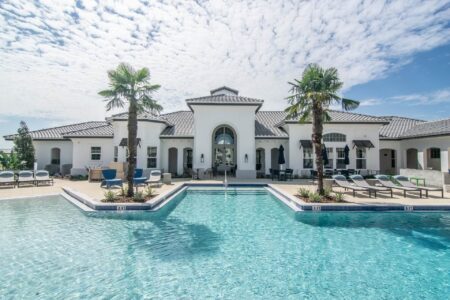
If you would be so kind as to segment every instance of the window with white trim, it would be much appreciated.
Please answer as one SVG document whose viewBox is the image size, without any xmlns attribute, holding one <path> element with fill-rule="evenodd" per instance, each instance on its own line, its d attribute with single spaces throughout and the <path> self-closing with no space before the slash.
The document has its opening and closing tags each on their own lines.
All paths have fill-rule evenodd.
<svg viewBox="0 0 450 300">
<path fill-rule="evenodd" d="M 157 168 L 157 147 L 147 147 L 147 168 Z"/>
<path fill-rule="evenodd" d="M 312 169 L 313 167 L 312 149 L 313 148 L 307 148 L 303 147 L 303 168 L 306 169 Z"/>
<path fill-rule="evenodd" d="M 323 140 L 323 142 L 346 142 L 346 135 L 338 133 L 326 133 L 328 134 L 324 134 L 322 138 Z"/>
<path fill-rule="evenodd" d="M 357 148 L 356 151 L 356 169 L 366 169 L 366 148 Z"/>
<path fill-rule="evenodd" d="M 440 149 L 438 148 L 431 148 L 430 151 L 430 158 L 433 159 L 440 159 Z"/>
<path fill-rule="evenodd" d="M 345 160 L 345 152 L 344 148 L 336 148 L 337 157 L 336 162 L 336 169 L 346 169 Z"/>
<path fill-rule="evenodd" d="M 91 147 L 91 160 L 101 160 L 101 147 L 93 146 L 95 147 Z"/>
</svg>

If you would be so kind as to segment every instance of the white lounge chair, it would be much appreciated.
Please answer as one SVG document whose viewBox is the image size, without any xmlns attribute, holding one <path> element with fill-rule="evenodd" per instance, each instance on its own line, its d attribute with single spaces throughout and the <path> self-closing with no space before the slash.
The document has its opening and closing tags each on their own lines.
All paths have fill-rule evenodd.
<svg viewBox="0 0 450 300">
<path fill-rule="evenodd" d="M 154 170 L 150 172 L 150 174 L 149 179 L 145 181 L 145 183 L 150 185 L 155 183 L 159 185 L 158 186 L 162 183 L 161 178 L 161 171 L 157 170 Z"/>
<path fill-rule="evenodd" d="M 16 182 L 14 176 L 14 172 L 10 171 L 0 171 L 0 186 L 12 186 L 14 189 Z"/>
<path fill-rule="evenodd" d="M 35 179 L 32 171 L 20 171 L 18 175 L 17 183 L 17 187 L 20 187 L 20 184 L 30 184 L 34 185 L 35 183 Z"/>
<path fill-rule="evenodd" d="M 368 183 L 364 178 L 363 176 L 359 175 L 351 175 L 350 178 L 355 184 L 355 185 L 360 187 L 367 188 L 372 191 L 374 192 L 375 197 L 376 199 L 377 194 L 375 193 L 379 192 L 383 192 L 386 191 L 390 192 L 391 196 L 392 199 L 393 197 L 393 193 L 392 188 L 386 187 L 373 186 Z"/>
<path fill-rule="evenodd" d="M 45 170 L 37 170 L 35 176 L 35 180 L 36 186 L 39 186 L 39 183 L 48 184 L 54 185 L 53 184 L 53 177 L 52 179 L 49 175 L 49 172 Z"/>
<path fill-rule="evenodd" d="M 422 198 L 422 190 L 417 188 L 418 187 L 407 187 L 399 186 L 395 184 L 390 180 L 388 176 L 384 175 L 375 175 L 375 177 L 382 186 L 387 187 L 394 189 L 397 189 L 403 191 L 404 198 L 405 196 L 406 198 L 406 192 L 411 191 L 419 191 L 420 194 L 420 198 Z"/>
<path fill-rule="evenodd" d="M 414 188 L 418 188 L 425 191 L 426 193 L 426 197 L 428 197 L 428 192 L 431 191 L 441 191 L 442 198 L 444 198 L 444 189 L 442 188 L 436 187 L 432 187 L 418 186 L 413 183 L 409 181 L 408 177 L 400 175 L 396 175 L 398 176 L 394 176 L 394 178 L 401 186 L 405 187 Z"/>
<path fill-rule="evenodd" d="M 371 197 L 371 189 L 370 189 L 363 187 L 356 186 L 349 183 L 345 177 L 346 176 L 340 175 L 334 175 L 332 177 L 334 181 L 338 186 L 344 188 L 345 190 L 349 189 L 352 190 L 354 198 L 356 195 L 356 191 L 367 192 L 369 193 L 369 197 Z"/>
</svg>

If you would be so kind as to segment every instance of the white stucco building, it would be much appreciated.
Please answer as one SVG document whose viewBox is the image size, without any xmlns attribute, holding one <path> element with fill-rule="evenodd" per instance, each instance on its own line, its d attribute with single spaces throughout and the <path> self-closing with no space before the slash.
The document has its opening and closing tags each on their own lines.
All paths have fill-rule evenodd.
<svg viewBox="0 0 450 300">
<path fill-rule="evenodd" d="M 226 169 L 239 178 L 253 178 L 269 174 L 271 169 L 278 169 L 278 148 L 284 147 L 286 163 L 283 167 L 293 169 L 294 175 L 307 175 L 315 168 L 311 140 L 312 127 L 310 123 L 299 124 L 297 120 L 286 119 L 286 113 L 282 111 L 263 111 L 263 100 L 239 96 L 236 90 L 226 87 L 211 90 L 210 95 L 186 100 L 187 110 L 168 113 L 160 115 L 142 114 L 138 116 L 138 135 L 137 166 L 146 170 L 159 169 L 178 175 L 188 174 L 189 170 L 210 169 L 220 172 Z M 450 120 L 430 122 L 399 117 L 381 117 L 338 111 L 331 111 L 331 121 L 325 124 L 323 142 L 328 152 L 329 163 L 326 169 L 359 169 L 363 173 L 373 171 L 393 174 L 404 168 L 417 169 L 429 169 L 445 172 L 449 170 Z M 33 131 L 32 135 L 39 169 L 51 164 L 69 169 L 72 175 L 85 174 L 89 167 L 106 167 L 112 162 L 127 162 L 127 113 L 122 113 L 108 118 L 103 122 L 87 122 Z M 349 164 L 344 164 L 344 150 L 347 145 L 349 149 Z M 11 135 L 4 138 L 10 141 L 15 136 Z"/>
</svg>

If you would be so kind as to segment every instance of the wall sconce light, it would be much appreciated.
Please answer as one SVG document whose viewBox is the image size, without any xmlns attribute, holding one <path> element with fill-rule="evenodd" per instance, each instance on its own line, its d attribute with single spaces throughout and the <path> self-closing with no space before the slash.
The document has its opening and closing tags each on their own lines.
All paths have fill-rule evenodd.
<svg viewBox="0 0 450 300">
<path fill-rule="evenodd" d="M 246 164 L 248 161 L 248 154 L 245 154 L 245 155 L 244 159 Z"/>
<path fill-rule="evenodd" d="M 202 153 L 200 157 L 200 162 L 203 163 L 204 163 L 204 154 Z"/>
</svg>

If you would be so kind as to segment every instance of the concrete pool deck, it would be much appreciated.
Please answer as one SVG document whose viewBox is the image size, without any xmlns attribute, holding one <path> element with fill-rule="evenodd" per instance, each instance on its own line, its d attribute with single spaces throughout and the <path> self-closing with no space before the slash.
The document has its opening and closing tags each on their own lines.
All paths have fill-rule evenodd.
<svg viewBox="0 0 450 300">
<path fill-rule="evenodd" d="M 376 198 L 371 198 L 365 193 L 357 193 L 356 197 L 353 197 L 350 191 L 346 192 L 339 188 L 333 189 L 345 194 L 344 203 L 334 203 L 330 204 L 320 203 L 306 203 L 302 201 L 295 196 L 299 187 L 302 187 L 314 191 L 316 187 L 309 180 L 301 179 L 286 182 L 274 181 L 267 179 L 246 180 L 229 178 L 228 183 L 233 184 L 267 184 L 275 190 L 300 206 L 305 206 L 340 207 L 343 209 L 348 206 L 357 207 L 388 206 L 392 207 L 395 206 L 401 207 L 408 206 L 427 206 L 427 210 L 431 210 L 429 206 L 435 206 L 438 211 L 444 207 L 450 207 L 450 193 L 444 193 L 444 198 L 441 198 L 440 192 L 430 192 L 429 198 L 420 198 L 417 193 L 408 193 L 407 197 L 403 197 L 403 194 L 399 191 L 394 193 L 393 199 L 388 194 L 378 193 Z M 0 200 L 6 199 L 32 197 L 61 194 L 63 188 L 85 195 L 100 205 L 102 204 L 101 200 L 106 190 L 100 187 L 100 182 L 76 181 L 58 179 L 54 179 L 54 186 L 34 186 L 17 188 L 0 188 Z M 174 179 L 171 185 L 167 185 L 163 184 L 159 187 L 154 187 L 155 194 L 165 197 L 177 190 L 184 184 L 193 184 L 197 185 L 208 184 L 222 184 L 222 180 L 198 180 Z"/>
</svg>

